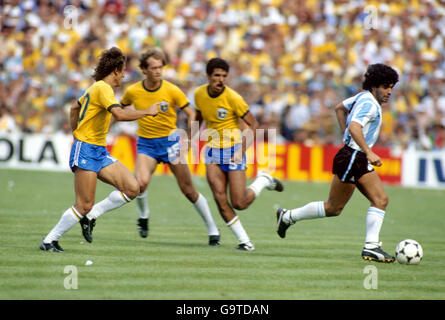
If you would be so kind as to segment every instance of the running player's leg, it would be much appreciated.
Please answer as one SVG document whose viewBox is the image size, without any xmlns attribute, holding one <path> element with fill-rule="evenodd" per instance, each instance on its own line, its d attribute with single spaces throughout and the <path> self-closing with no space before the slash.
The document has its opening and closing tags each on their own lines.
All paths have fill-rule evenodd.
<svg viewBox="0 0 445 320">
<path fill-rule="evenodd" d="M 206 173 L 207 179 L 220 213 L 227 226 L 228 226 L 237 238 L 239 242 L 238 249 L 250 251 L 254 250 L 254 247 L 249 238 L 239 218 L 234 211 L 228 201 L 226 190 L 227 190 L 228 179 L 226 173 L 222 171 L 219 164 L 206 164 Z"/>
<path fill-rule="evenodd" d="M 77 212 L 84 216 L 89 213 L 94 205 L 95 199 L 95 192 L 97 181 L 98 175 L 95 171 L 90 171 L 79 168 L 77 168 L 74 173 L 74 179 L 75 195 L 76 197 L 74 206 Z"/>
<path fill-rule="evenodd" d="M 258 197 L 261 192 L 265 187 L 269 190 L 274 190 L 279 192 L 283 192 L 284 188 L 281 182 L 281 181 L 276 178 L 275 178 L 268 173 L 264 171 L 258 171 L 257 175 L 255 179 L 248 188 L 252 190 L 256 196 L 254 197 Z"/>
<path fill-rule="evenodd" d="M 384 189 L 378 174 L 374 171 L 372 171 L 362 176 L 357 182 L 357 186 L 360 191 L 370 202 L 370 206 L 368 209 L 366 216 L 366 232 L 364 250 L 363 248 L 362 257 L 367 260 L 372 260 L 380 262 L 394 262 L 394 257 L 388 254 L 381 249 L 381 243 L 379 240 L 379 235 L 383 222 L 388 202 L 388 197 Z"/>
<path fill-rule="evenodd" d="M 136 198 L 136 204 L 138 211 L 138 217 L 139 215 L 138 224 L 140 233 L 142 237 L 146 237 L 148 234 L 148 223 L 150 212 L 148 201 L 148 195 L 147 188 L 150 182 L 152 176 L 158 164 L 157 160 L 145 154 L 139 153 L 136 155 L 135 172 L 136 178 L 139 184 L 140 190 L 140 194 Z"/>
<path fill-rule="evenodd" d="M 389 201 L 388 197 L 383 187 L 383 185 L 378 175 L 374 170 L 362 176 L 357 182 L 357 187 L 362 194 L 370 201 L 370 206 L 385 211 Z"/>
<path fill-rule="evenodd" d="M 324 205 L 325 216 L 329 217 L 332 216 L 337 216 L 341 214 L 344 208 L 352 196 L 355 189 L 355 184 L 351 183 L 342 182 L 337 175 L 334 175 L 331 183 L 329 195 L 328 200 Z"/>
<path fill-rule="evenodd" d="M 227 171 L 230 194 L 231 203 L 234 209 L 241 210 L 245 209 L 255 200 L 256 196 L 255 192 L 250 188 L 246 188 L 246 175 L 245 170 L 240 170 L 236 171 Z"/>
<path fill-rule="evenodd" d="M 56 225 L 43 240 L 40 248 L 43 250 L 52 251 L 64 251 L 58 245 L 58 241 L 62 236 L 65 233 L 75 225 L 90 211 L 94 204 L 96 184 L 97 182 L 97 176 L 96 172 L 76 168 L 74 174 L 74 181 L 76 198 L 75 205 L 67 209 L 63 214 L 59 221 Z"/>
<path fill-rule="evenodd" d="M 136 179 L 128 168 L 118 161 L 116 161 L 111 164 L 104 167 L 99 171 L 98 176 L 100 180 L 115 187 L 117 189 L 111 192 L 108 197 L 94 205 L 90 212 L 86 215 L 89 220 L 96 219 L 103 214 L 109 211 L 116 209 L 129 202 L 137 196 L 139 192 L 139 185 Z"/>
<path fill-rule="evenodd" d="M 213 219 L 208 203 L 206 199 L 201 193 L 197 192 L 193 184 L 191 174 L 188 165 L 185 163 L 180 163 L 174 164 L 170 163 L 169 166 L 172 172 L 176 178 L 178 185 L 182 193 L 186 196 L 189 201 L 193 203 L 195 209 L 204 221 L 209 237 L 209 244 L 219 244 L 219 239 L 211 236 L 219 236 L 219 231 Z"/>
<path fill-rule="evenodd" d="M 361 157 L 358 165 L 356 164 L 357 160 L 356 154 L 358 151 L 353 152 L 350 148 L 342 147 L 337 153 L 333 160 L 333 167 L 332 171 L 334 175 L 331 183 L 328 202 L 320 201 L 311 202 L 302 207 L 291 210 L 280 208 L 276 211 L 277 219 L 277 232 L 280 237 L 284 238 L 288 227 L 296 222 L 300 220 L 320 218 L 340 215 L 344 207 L 351 197 L 355 189 L 354 178 L 354 173 L 357 167 L 367 170 L 366 163 L 366 158 Z"/>
<path fill-rule="evenodd" d="M 196 190 L 193 184 L 190 171 L 187 164 L 180 163 L 176 164 L 169 163 L 169 166 L 177 181 L 179 187 L 181 191 L 184 195 L 190 202 L 194 203 L 198 200 L 199 194 Z"/>
<path fill-rule="evenodd" d="M 331 183 L 329 197 L 327 202 L 319 201 L 311 202 L 302 207 L 289 210 L 282 208 L 278 209 L 277 214 L 277 225 L 278 229 L 277 231 L 280 237 L 284 238 L 287 228 L 291 225 L 300 220 L 313 219 L 340 215 L 343 209 L 351 197 L 355 189 L 355 185 L 351 183 L 345 183 L 340 180 L 337 175 L 334 176 Z"/>
<path fill-rule="evenodd" d="M 139 233 L 142 238 L 147 238 L 149 231 L 149 219 L 150 211 L 148 203 L 148 193 L 147 188 L 150 182 L 151 177 L 157 166 L 158 161 L 152 157 L 142 153 L 138 153 L 136 157 L 135 172 L 136 178 L 138 181 L 140 188 L 140 194 L 136 198 L 136 205 L 138 212 L 138 218 L 137 225 Z"/>
<path fill-rule="evenodd" d="M 226 223 L 234 219 L 236 215 L 229 203 L 227 197 L 226 191 L 227 187 L 227 177 L 225 173 L 220 169 L 219 165 L 215 164 L 206 164 L 206 177 L 210 187 L 213 194 L 214 199 L 218 207 L 221 216 Z"/>
<path fill-rule="evenodd" d="M 140 192 L 136 199 L 136 204 L 138 212 L 138 220 L 137 225 L 140 236 L 144 238 L 148 236 L 149 228 L 148 224 L 149 220 L 150 211 L 148 203 L 148 196 L 147 187 L 150 183 L 151 177 L 160 161 L 160 158 L 165 151 L 160 140 L 156 138 L 150 139 L 139 136 L 137 140 L 137 153 L 135 167 L 135 174 L 140 187 Z"/>
<path fill-rule="evenodd" d="M 365 242 L 368 243 L 379 244 L 379 235 L 388 202 L 388 197 L 376 172 L 374 171 L 364 175 L 358 180 L 357 186 L 361 193 L 371 202 L 366 217 L 366 237 Z"/>
</svg>

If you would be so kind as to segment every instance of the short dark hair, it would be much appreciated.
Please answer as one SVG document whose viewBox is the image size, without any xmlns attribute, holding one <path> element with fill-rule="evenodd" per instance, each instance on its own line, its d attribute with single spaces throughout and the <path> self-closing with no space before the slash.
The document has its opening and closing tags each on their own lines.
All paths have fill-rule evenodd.
<svg viewBox="0 0 445 320">
<path fill-rule="evenodd" d="M 100 59 L 98 64 L 94 70 L 93 78 L 97 81 L 101 80 L 117 69 L 120 71 L 122 71 L 126 62 L 126 58 L 120 49 L 116 47 L 112 47 L 111 49 L 105 50 L 101 53 Z"/>
<path fill-rule="evenodd" d="M 209 60 L 206 67 L 206 72 L 209 76 L 213 73 L 214 69 L 219 68 L 224 70 L 227 72 L 229 72 L 230 67 L 226 60 L 225 60 L 221 58 L 213 58 Z"/>
<path fill-rule="evenodd" d="M 144 69 L 148 68 L 148 64 L 147 62 L 148 58 L 152 57 L 157 60 L 162 60 L 164 67 L 168 62 L 167 56 L 164 53 L 164 52 L 159 49 L 153 48 L 151 48 L 142 54 L 139 60 L 139 68 Z"/>
<path fill-rule="evenodd" d="M 367 70 L 364 76 L 365 78 L 364 82 L 363 82 L 362 86 L 364 90 L 370 90 L 374 88 L 380 87 L 381 85 L 386 86 L 395 85 L 398 81 L 398 73 L 391 67 L 383 64 L 377 63 L 379 64 L 373 64 L 368 66 Z"/>
</svg>

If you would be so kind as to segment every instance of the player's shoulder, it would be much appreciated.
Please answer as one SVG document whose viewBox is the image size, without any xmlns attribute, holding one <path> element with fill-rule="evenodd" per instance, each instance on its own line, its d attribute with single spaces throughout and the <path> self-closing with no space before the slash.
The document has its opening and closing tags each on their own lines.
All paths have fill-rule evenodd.
<svg viewBox="0 0 445 320">
<path fill-rule="evenodd" d="M 124 90 L 126 92 L 134 92 L 142 88 L 142 81 L 137 81 L 137 82 L 127 85 Z"/>
<path fill-rule="evenodd" d="M 181 88 L 176 84 L 168 80 L 163 79 L 162 82 L 162 87 L 163 87 L 168 90 L 178 91 L 182 92 Z"/>
<path fill-rule="evenodd" d="M 202 94 L 207 92 L 207 87 L 208 85 L 206 84 L 202 84 L 204 85 L 201 85 L 196 88 L 195 89 L 195 94 Z"/>
<path fill-rule="evenodd" d="M 361 93 L 356 95 L 356 102 L 357 106 L 369 108 L 374 109 L 379 108 L 379 104 L 371 92 L 367 91 Z"/>
<path fill-rule="evenodd" d="M 165 86 L 167 88 L 178 88 L 179 90 L 179 86 L 171 81 L 170 80 L 162 79 L 162 86 Z"/>
<path fill-rule="evenodd" d="M 104 81 L 102 80 L 98 80 L 100 81 L 96 81 L 87 88 L 82 96 L 85 97 L 83 96 L 95 97 L 101 94 L 113 93 L 113 90 L 111 86 Z"/>
<path fill-rule="evenodd" d="M 227 86 L 226 85 L 224 94 L 225 94 L 231 99 L 237 100 L 241 100 L 244 101 L 244 98 L 238 92 L 231 88 Z"/>
<path fill-rule="evenodd" d="M 112 89 L 111 85 L 110 85 L 104 81 L 102 80 L 98 80 L 100 81 L 96 81 L 91 87 L 91 88 L 98 89 L 105 89 L 107 90 Z"/>
<path fill-rule="evenodd" d="M 378 104 L 371 92 L 366 90 L 367 91 L 362 91 L 348 98 L 343 101 L 343 104 L 349 111 L 351 108 L 356 109 L 363 107 L 378 107 Z"/>
<path fill-rule="evenodd" d="M 206 84 L 202 85 L 201 85 L 196 88 L 195 88 L 194 92 L 195 102 L 196 103 L 200 101 L 209 97 L 207 89 L 208 85 Z"/>
</svg>

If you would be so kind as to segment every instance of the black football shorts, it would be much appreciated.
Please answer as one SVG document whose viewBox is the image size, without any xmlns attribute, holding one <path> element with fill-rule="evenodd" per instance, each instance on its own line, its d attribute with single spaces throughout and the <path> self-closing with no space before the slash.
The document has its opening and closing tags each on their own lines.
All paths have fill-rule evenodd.
<svg viewBox="0 0 445 320">
<path fill-rule="evenodd" d="M 356 150 L 346 145 L 338 151 L 334 158 L 333 163 L 332 173 L 338 176 L 341 181 L 347 183 L 355 183 L 365 174 L 374 171 L 374 168 L 369 164 L 365 153 L 361 151 Z"/>
</svg>

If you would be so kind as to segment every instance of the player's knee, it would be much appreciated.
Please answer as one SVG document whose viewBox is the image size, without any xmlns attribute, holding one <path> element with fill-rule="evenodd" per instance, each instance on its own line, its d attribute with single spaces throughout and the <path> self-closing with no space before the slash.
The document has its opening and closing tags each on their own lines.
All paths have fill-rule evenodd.
<svg viewBox="0 0 445 320">
<path fill-rule="evenodd" d="M 128 184 L 128 186 L 122 192 L 131 199 L 133 199 L 141 193 L 141 191 L 139 183 L 137 181 L 133 181 L 135 182 Z"/>
<path fill-rule="evenodd" d="M 195 203 L 198 199 L 199 195 L 196 191 L 192 189 L 193 190 L 188 190 L 183 192 L 184 195 L 190 202 Z"/>
<path fill-rule="evenodd" d="M 212 193 L 214 194 L 214 198 L 218 205 L 223 205 L 227 203 L 227 195 L 223 192 L 216 191 L 216 192 Z"/>
<path fill-rule="evenodd" d="M 243 210 L 247 208 L 248 206 L 248 204 L 242 199 L 236 199 L 232 201 L 232 207 L 237 210 Z"/>
<path fill-rule="evenodd" d="M 326 217 L 327 216 L 339 216 L 342 212 L 344 207 L 342 206 L 333 206 L 328 203 L 325 208 Z"/>
<path fill-rule="evenodd" d="M 199 196 L 198 192 L 195 189 L 192 184 L 186 184 L 184 185 L 180 185 L 180 188 L 182 192 L 187 199 L 193 203 L 197 201 Z"/>
<path fill-rule="evenodd" d="M 139 187 L 140 194 L 141 193 L 143 193 L 146 189 L 148 185 L 149 181 L 149 179 L 138 178 L 137 180 Z"/>
<path fill-rule="evenodd" d="M 89 213 L 94 205 L 94 201 L 92 200 L 88 201 L 83 201 L 80 203 L 76 203 L 75 207 L 78 212 L 82 215 L 85 215 Z"/>
<path fill-rule="evenodd" d="M 380 209 L 385 210 L 389 202 L 389 199 L 387 195 L 383 195 L 373 201 L 372 206 L 376 207 Z"/>
</svg>

